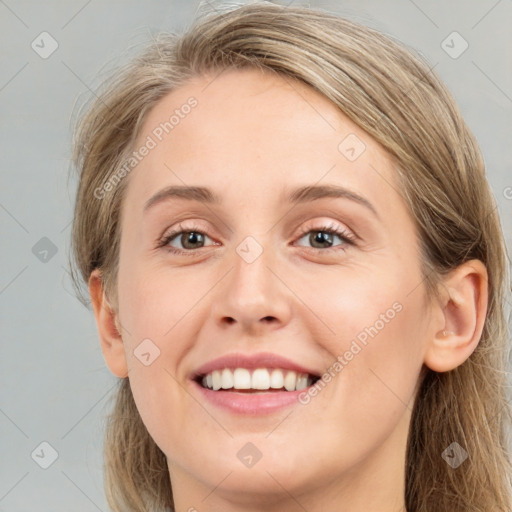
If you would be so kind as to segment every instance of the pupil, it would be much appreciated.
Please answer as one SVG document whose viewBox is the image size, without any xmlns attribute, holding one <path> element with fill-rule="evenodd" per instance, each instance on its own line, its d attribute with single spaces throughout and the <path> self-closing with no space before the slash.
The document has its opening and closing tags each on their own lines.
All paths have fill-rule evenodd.
<svg viewBox="0 0 512 512">
<path fill-rule="evenodd" d="M 321 231 L 315 233 L 317 234 L 313 236 L 313 244 L 316 243 L 326 243 L 330 246 L 332 243 L 330 239 L 331 234 L 326 232 L 319 232 Z"/>
<path fill-rule="evenodd" d="M 202 234 L 194 232 L 189 232 L 187 237 L 186 235 L 185 238 L 185 243 L 183 244 L 186 248 L 187 244 L 189 244 L 193 245 L 200 244 L 202 241 Z"/>
</svg>

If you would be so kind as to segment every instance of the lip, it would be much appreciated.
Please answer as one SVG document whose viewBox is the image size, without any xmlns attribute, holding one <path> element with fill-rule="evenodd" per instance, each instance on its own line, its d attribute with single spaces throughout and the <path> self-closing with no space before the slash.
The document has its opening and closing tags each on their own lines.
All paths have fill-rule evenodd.
<svg viewBox="0 0 512 512">
<path fill-rule="evenodd" d="M 215 391 L 202 387 L 197 381 L 192 381 L 192 384 L 206 401 L 231 413 L 246 415 L 259 415 L 268 414 L 299 403 L 299 394 L 307 392 L 309 388 L 298 391 L 280 391 L 249 393 L 241 393 L 234 391 Z"/>
<path fill-rule="evenodd" d="M 319 372 L 305 367 L 277 354 L 267 353 L 261 353 L 249 355 L 234 353 L 210 361 L 198 368 L 191 376 L 193 386 L 204 400 L 231 413 L 246 415 L 253 415 L 268 414 L 299 403 L 299 397 L 301 393 L 307 392 L 309 388 L 296 391 L 263 391 L 251 393 L 223 390 L 214 391 L 203 387 L 199 382 L 201 377 L 216 370 L 221 370 L 225 368 L 244 368 L 248 369 L 265 368 L 271 369 L 276 368 L 308 374 L 319 377 Z"/>
<path fill-rule="evenodd" d="M 249 355 L 238 353 L 234 353 L 223 356 L 208 362 L 197 369 L 192 376 L 194 380 L 216 370 L 221 370 L 225 368 L 244 368 L 248 369 L 267 368 L 271 369 L 276 368 L 310 374 L 317 377 L 320 376 L 319 372 L 296 363 L 282 356 L 275 354 L 266 352 Z"/>
</svg>

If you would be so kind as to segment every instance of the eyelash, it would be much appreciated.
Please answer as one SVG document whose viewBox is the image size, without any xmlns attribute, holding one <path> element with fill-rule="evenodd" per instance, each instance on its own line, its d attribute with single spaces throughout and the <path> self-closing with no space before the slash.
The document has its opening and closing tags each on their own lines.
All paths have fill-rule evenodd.
<svg viewBox="0 0 512 512">
<path fill-rule="evenodd" d="M 158 242 L 157 249 L 164 248 L 169 252 L 173 254 L 180 255 L 195 256 L 197 250 L 192 249 L 186 250 L 177 249 L 168 245 L 177 235 L 193 232 L 198 233 L 204 236 L 208 236 L 202 229 L 196 226 L 192 225 L 183 230 L 180 224 L 178 228 L 167 234 Z M 311 232 L 321 232 L 336 235 L 346 244 L 351 246 L 356 245 L 355 240 L 355 236 L 343 228 L 338 228 L 332 224 L 315 227 L 306 227 L 301 230 L 298 237 L 299 240 Z M 329 252 L 335 250 L 346 250 L 346 248 L 339 248 L 339 246 L 329 247 L 324 249 L 310 248 L 311 249 L 323 252 Z"/>
</svg>

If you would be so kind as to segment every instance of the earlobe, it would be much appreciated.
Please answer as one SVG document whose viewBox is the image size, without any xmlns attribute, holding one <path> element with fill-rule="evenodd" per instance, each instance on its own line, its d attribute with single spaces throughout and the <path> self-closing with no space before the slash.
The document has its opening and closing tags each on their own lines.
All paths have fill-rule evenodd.
<svg viewBox="0 0 512 512">
<path fill-rule="evenodd" d="M 488 281 L 487 270 L 480 260 L 471 260 L 461 265 L 451 272 L 443 281 L 443 297 L 439 306 L 443 325 L 434 325 L 434 333 L 428 344 L 425 355 L 425 364 L 432 370 L 438 372 L 445 372 L 453 369 L 464 363 L 471 355 L 478 345 L 482 333 L 487 311 L 488 299 Z"/>
<path fill-rule="evenodd" d="M 120 331 L 116 312 L 113 309 L 108 302 L 104 291 L 100 271 L 97 269 L 90 274 L 88 285 L 101 344 L 102 351 L 107 365 L 113 374 L 121 378 L 127 377 L 128 373 L 124 344 Z"/>
</svg>

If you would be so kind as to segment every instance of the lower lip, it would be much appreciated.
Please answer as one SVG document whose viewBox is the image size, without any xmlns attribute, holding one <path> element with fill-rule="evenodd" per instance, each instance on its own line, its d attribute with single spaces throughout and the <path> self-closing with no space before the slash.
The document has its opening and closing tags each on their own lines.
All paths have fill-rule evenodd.
<svg viewBox="0 0 512 512">
<path fill-rule="evenodd" d="M 204 398 L 210 403 L 233 413 L 251 415 L 268 414 L 290 406 L 297 403 L 300 394 L 306 391 L 306 393 L 308 388 L 298 391 L 280 391 L 270 392 L 238 393 L 235 391 L 214 391 L 203 387 L 198 383 L 193 380 L 193 384 L 197 387 Z"/>
</svg>

